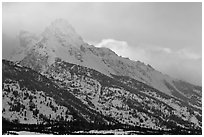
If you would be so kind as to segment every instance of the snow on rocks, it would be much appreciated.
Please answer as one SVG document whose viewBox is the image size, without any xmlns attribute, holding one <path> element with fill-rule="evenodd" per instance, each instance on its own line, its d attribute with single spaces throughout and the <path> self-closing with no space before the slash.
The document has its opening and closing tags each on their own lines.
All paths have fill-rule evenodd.
<svg viewBox="0 0 204 137">
<path fill-rule="evenodd" d="M 24 88 L 20 87 L 18 82 L 14 81 L 10 81 L 9 83 L 3 83 L 3 96 L 2 100 L 3 112 L 2 114 L 5 119 L 9 119 L 11 121 L 17 121 L 21 123 L 30 124 L 36 124 L 43 123 L 45 118 L 47 119 L 60 121 L 59 120 L 71 121 L 73 117 L 69 114 L 69 110 L 66 107 L 58 105 L 53 98 L 47 96 L 44 92 L 40 91 L 31 91 Z"/>
</svg>

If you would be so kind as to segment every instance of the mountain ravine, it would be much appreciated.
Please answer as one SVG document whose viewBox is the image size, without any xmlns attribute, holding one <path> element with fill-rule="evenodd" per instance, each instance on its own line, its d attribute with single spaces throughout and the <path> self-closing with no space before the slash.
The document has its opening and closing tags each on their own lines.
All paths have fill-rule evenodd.
<svg viewBox="0 0 204 137">
<path fill-rule="evenodd" d="M 19 40 L 21 45 L 9 59 L 2 61 L 2 108 L 3 134 L 11 133 L 11 131 L 27 131 L 54 134 L 115 134 L 119 133 L 124 134 L 202 134 L 202 88 L 198 86 L 179 80 L 170 77 L 139 61 L 133 61 L 119 56 L 108 48 L 98 48 L 85 42 L 75 31 L 69 23 L 62 19 L 58 19 L 49 26 L 38 36 L 25 31 L 21 32 L 19 36 Z"/>
</svg>

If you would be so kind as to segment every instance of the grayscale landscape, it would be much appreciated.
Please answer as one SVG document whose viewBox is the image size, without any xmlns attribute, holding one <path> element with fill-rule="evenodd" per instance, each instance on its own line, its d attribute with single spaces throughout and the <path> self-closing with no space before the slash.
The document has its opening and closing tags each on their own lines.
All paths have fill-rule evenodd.
<svg viewBox="0 0 204 137">
<path fill-rule="evenodd" d="M 202 129 L 202 44 L 202 3 L 95 3 L 10 3 L 2 3 L 2 89 L 2 134 L 11 135 L 37 135 L 41 134 L 70 135 L 202 135 Z"/>
</svg>

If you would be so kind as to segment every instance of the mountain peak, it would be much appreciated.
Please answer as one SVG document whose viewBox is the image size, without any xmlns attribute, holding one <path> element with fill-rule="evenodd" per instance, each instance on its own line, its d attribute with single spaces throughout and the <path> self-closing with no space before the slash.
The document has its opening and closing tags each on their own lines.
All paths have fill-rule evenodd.
<svg viewBox="0 0 204 137">
<path fill-rule="evenodd" d="M 61 18 L 59 19 L 57 19 L 52 22 L 51 23 L 51 27 L 55 28 L 56 29 L 60 29 L 62 31 L 70 29 L 68 30 L 76 33 L 74 29 L 71 24 L 68 24 L 70 23 L 66 20 Z"/>
<path fill-rule="evenodd" d="M 63 19 L 57 19 L 51 23 L 45 30 L 43 33 L 43 36 L 46 38 L 52 38 L 50 37 L 57 39 L 58 41 L 59 42 L 63 44 L 61 45 L 67 45 L 65 46 L 69 45 L 73 46 L 78 47 L 84 44 L 84 42 L 80 35 L 76 33 L 75 29 L 71 26 L 67 20 Z"/>
</svg>

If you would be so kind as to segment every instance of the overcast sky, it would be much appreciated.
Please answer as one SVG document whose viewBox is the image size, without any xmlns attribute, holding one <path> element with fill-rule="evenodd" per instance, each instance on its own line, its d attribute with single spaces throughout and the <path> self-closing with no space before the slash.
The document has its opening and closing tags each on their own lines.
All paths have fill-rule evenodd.
<svg viewBox="0 0 204 137">
<path fill-rule="evenodd" d="M 20 30 L 27 30 L 34 33 L 40 33 L 53 21 L 58 18 L 64 18 L 70 23 L 86 42 L 93 44 L 99 47 L 103 46 L 108 47 L 115 51 L 119 55 L 127 57 L 133 60 L 139 60 L 152 66 L 163 73 L 168 74 L 174 77 L 188 81 L 192 83 L 201 85 L 202 77 L 202 7 L 201 3 L 3 3 L 3 14 L 2 18 L 3 28 L 3 53 L 2 51 L 3 58 L 7 56 L 13 48 L 17 45 L 15 41 L 9 40 L 16 38 Z"/>
</svg>

